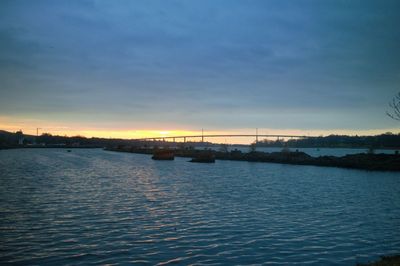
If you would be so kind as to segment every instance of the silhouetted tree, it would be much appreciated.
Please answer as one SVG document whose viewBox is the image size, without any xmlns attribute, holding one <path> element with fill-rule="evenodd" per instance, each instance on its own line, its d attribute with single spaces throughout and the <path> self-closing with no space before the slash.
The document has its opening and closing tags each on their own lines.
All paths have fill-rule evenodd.
<svg viewBox="0 0 400 266">
<path fill-rule="evenodd" d="M 400 91 L 392 100 L 389 104 L 389 105 L 391 109 L 390 111 L 386 112 L 388 116 L 392 118 L 393 119 L 400 121 Z"/>
<path fill-rule="evenodd" d="M 22 130 L 20 130 L 16 132 L 15 135 L 15 143 L 18 144 L 23 144 L 23 140 L 24 136 Z"/>
<path fill-rule="evenodd" d="M 251 144 L 250 144 L 249 148 L 249 152 L 255 152 L 256 150 L 256 143 L 255 142 Z"/>
<path fill-rule="evenodd" d="M 219 150 L 220 152 L 227 153 L 228 151 L 228 145 L 226 144 L 221 144 Z"/>
</svg>

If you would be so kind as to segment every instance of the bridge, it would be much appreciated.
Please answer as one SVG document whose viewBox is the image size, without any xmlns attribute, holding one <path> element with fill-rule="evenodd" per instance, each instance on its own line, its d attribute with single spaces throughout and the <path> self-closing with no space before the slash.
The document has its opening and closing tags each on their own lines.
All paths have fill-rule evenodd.
<svg viewBox="0 0 400 266">
<path fill-rule="evenodd" d="M 185 142 L 189 139 L 197 138 L 201 139 L 201 143 L 202 142 L 207 138 L 232 137 L 244 137 L 255 138 L 256 143 L 257 142 L 259 137 L 268 138 L 293 138 L 300 139 L 311 138 L 315 138 L 315 136 L 296 135 L 292 135 L 270 134 L 203 134 L 201 135 L 197 135 L 177 136 L 155 137 L 144 138 L 134 139 L 136 141 L 161 141 L 165 142 L 171 139 L 174 143 L 178 140 Z"/>
</svg>

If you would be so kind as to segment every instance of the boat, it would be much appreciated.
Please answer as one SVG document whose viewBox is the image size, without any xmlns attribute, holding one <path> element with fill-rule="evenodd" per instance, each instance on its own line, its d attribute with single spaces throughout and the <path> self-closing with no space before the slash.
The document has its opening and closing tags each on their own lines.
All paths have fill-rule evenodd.
<svg viewBox="0 0 400 266">
<path fill-rule="evenodd" d="M 152 158 L 154 160 L 174 160 L 174 153 L 172 151 L 168 150 L 158 150 L 154 151 Z"/>
<path fill-rule="evenodd" d="M 215 155 L 211 153 L 203 153 L 193 158 L 188 162 L 201 163 L 215 163 Z"/>
</svg>

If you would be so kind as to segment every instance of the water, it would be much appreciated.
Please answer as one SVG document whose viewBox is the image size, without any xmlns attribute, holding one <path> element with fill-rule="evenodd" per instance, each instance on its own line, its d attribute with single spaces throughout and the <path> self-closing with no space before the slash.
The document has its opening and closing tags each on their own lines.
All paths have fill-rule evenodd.
<svg viewBox="0 0 400 266">
<path fill-rule="evenodd" d="M 23 149 L 0 151 L 0 264 L 42 264 L 65 265 L 112 264 L 231 264 L 254 264 L 349 265 L 376 259 L 381 255 L 400 253 L 400 174 L 320 167 L 225 161 L 218 161 L 214 164 L 198 164 L 188 163 L 186 158 L 178 158 L 174 161 L 154 161 L 147 155 L 76 149 L 69 153 L 62 149 Z"/>
</svg>

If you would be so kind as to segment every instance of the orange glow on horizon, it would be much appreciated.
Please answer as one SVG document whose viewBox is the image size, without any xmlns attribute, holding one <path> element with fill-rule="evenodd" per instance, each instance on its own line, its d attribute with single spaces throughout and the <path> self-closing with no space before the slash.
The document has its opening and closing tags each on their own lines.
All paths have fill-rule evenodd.
<svg viewBox="0 0 400 266">
<path fill-rule="evenodd" d="M 129 129 L 87 128 L 79 124 L 73 124 L 67 126 L 55 123 L 44 121 L 10 119 L 0 115 L 0 130 L 15 132 L 21 129 L 25 134 L 36 135 L 36 128 L 40 128 L 39 134 L 48 133 L 53 135 L 70 136 L 77 136 L 107 138 L 136 139 L 141 138 L 150 138 L 154 137 L 158 138 L 179 136 L 202 135 L 201 129 L 197 130 L 161 129 L 154 128 L 152 129 Z M 400 133 L 399 128 L 385 129 L 355 130 L 342 129 L 322 130 L 281 129 L 258 128 L 258 135 L 271 134 L 314 136 L 326 136 L 331 134 L 344 135 L 376 135 L 388 132 L 396 134 Z M 234 143 L 241 144 L 247 144 L 253 142 L 255 139 L 251 137 L 220 137 L 216 138 L 206 138 L 205 141 L 230 144 Z M 218 134 L 256 134 L 255 129 L 249 128 L 238 128 L 240 129 L 218 130 L 205 130 L 203 135 Z M 200 139 L 187 139 L 187 141 L 200 141 Z M 259 140 L 263 139 L 261 136 Z"/>
</svg>

